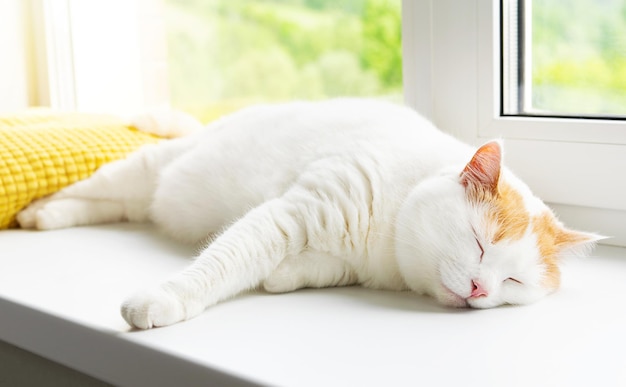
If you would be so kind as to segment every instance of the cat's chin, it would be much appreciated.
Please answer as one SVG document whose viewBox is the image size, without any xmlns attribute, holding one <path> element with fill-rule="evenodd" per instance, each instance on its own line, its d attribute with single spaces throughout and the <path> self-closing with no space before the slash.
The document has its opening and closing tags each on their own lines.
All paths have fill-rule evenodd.
<svg viewBox="0 0 626 387">
<path fill-rule="evenodd" d="M 436 297 L 437 301 L 443 305 L 448 307 L 459 308 L 465 308 L 469 307 L 467 300 L 463 297 L 454 292 L 442 284 L 442 287 L 435 297 Z"/>
</svg>

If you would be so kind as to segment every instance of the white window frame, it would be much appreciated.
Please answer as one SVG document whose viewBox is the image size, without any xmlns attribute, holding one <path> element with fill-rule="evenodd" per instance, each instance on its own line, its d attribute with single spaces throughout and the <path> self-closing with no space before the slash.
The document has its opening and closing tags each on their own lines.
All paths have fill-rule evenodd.
<svg viewBox="0 0 626 387">
<path fill-rule="evenodd" d="M 505 146 L 505 162 L 514 172 L 528 183 L 536 194 L 549 203 L 567 225 L 585 230 L 599 232 L 612 238 L 605 243 L 626 246 L 626 127 L 625 121 L 500 116 L 500 0 L 403 0 L 403 26 L 405 97 L 407 103 L 429 118 L 442 129 L 470 143 L 478 144 L 493 138 L 503 138 Z"/>
</svg>

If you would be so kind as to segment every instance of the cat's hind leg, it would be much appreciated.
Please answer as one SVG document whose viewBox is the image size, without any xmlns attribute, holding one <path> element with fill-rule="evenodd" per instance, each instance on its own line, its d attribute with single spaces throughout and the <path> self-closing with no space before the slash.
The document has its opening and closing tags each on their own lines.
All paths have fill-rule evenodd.
<svg viewBox="0 0 626 387">
<path fill-rule="evenodd" d="M 290 257 L 282 261 L 272 274 L 264 281 L 263 286 L 265 290 L 271 293 L 281 293 L 293 291 L 302 288 L 317 288 L 343 286 L 352 285 L 357 282 L 357 277 L 353 270 L 347 262 L 339 258 L 325 255 L 311 254 L 303 254 L 298 256 Z"/>
<path fill-rule="evenodd" d="M 159 171 L 173 159 L 193 144 L 189 138 L 181 138 L 144 146 L 125 159 L 103 165 L 89 178 L 75 183 L 47 197 L 34 201 L 17 215 L 17 222 L 24 228 L 52 229 L 83 225 L 122 221 L 122 220 L 141 221 L 147 220 L 149 207 L 158 181 Z"/>
<path fill-rule="evenodd" d="M 22 228 L 36 228 L 42 230 L 46 230 L 70 227 L 78 225 L 119 222 L 130 218 L 127 213 L 125 204 L 117 201 L 92 199 L 61 198 L 56 200 L 51 200 L 38 206 L 40 208 L 29 207 L 28 211 L 22 211 L 18 216 L 18 221 Z M 140 211 L 135 211 L 135 213 L 143 213 Z"/>
</svg>

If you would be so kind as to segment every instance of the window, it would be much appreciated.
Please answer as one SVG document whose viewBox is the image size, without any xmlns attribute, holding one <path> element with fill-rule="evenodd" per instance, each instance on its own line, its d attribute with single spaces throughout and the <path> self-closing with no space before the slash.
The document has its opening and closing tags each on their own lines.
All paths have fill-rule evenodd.
<svg viewBox="0 0 626 387">
<path fill-rule="evenodd" d="M 616 118 L 626 118 L 626 39 L 626 4 L 621 0 L 598 1 L 590 0 L 560 0 L 542 1 L 519 0 L 502 2 L 502 40 L 504 49 L 503 64 L 503 113 L 514 115 L 561 116 Z"/>
<path fill-rule="evenodd" d="M 294 99 L 317 99 L 345 95 L 375 96 L 402 101 L 401 0 L 350 0 L 338 2 L 331 0 L 135 0 L 82 1 L 78 0 L 40 0 L 29 2 L 6 0 L 17 10 L 10 17 L 23 16 L 30 26 L 36 77 L 33 82 L 41 86 L 35 102 L 62 109 L 97 110 L 131 114 L 141 109 L 169 105 L 189 112 L 206 122 L 226 113 L 253 103 Z"/>
<path fill-rule="evenodd" d="M 511 44 L 503 44 L 502 31 L 509 33 L 520 27 L 509 24 L 504 29 L 503 18 L 508 22 L 516 19 L 507 13 L 519 2 L 515 0 L 469 0 L 461 2 L 420 0 L 403 2 L 405 22 L 421 23 L 414 35 L 404 34 L 405 52 L 405 74 L 415 73 L 411 82 L 405 83 L 407 102 L 429 117 L 441 128 L 471 143 L 478 144 L 492 138 L 503 138 L 505 146 L 505 162 L 514 172 L 528 183 L 535 193 L 550 204 L 564 222 L 573 227 L 599 232 L 614 237 L 606 242 L 626 246 L 626 179 L 621 171 L 626 170 L 626 125 L 624 121 L 597 117 L 582 119 L 571 117 L 551 117 L 503 114 L 503 95 L 511 95 L 510 78 L 516 71 L 503 66 L 503 59 L 510 66 L 511 60 L 520 56 L 509 51 Z M 529 57 L 521 56 L 521 60 L 512 64 L 523 67 Z"/>
<path fill-rule="evenodd" d="M 0 80 L 6 92 L 0 98 L 0 110 L 11 110 L 33 106 L 48 106 L 61 110 L 75 110 L 133 114 L 146 108 L 166 105 L 168 101 L 165 49 L 159 0 L 128 1 L 124 0 L 91 1 L 71 0 L 35 0 L 31 1 L 3 0 L 0 4 L 0 47 L 8 59 L 0 62 Z"/>
<path fill-rule="evenodd" d="M 376 96 L 402 101 L 401 0 L 260 0 L 256 1 L 224 0 L 195 1 L 189 0 L 165 0 L 165 12 L 169 55 L 168 59 L 171 100 L 174 106 L 195 115 L 203 121 L 208 121 L 220 115 L 254 103 L 299 99 L 319 99 L 338 96 Z"/>
</svg>

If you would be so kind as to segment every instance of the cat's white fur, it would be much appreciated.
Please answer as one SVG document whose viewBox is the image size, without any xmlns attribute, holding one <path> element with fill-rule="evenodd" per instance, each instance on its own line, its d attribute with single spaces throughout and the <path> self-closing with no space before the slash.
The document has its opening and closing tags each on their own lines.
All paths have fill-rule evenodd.
<svg viewBox="0 0 626 387">
<path fill-rule="evenodd" d="M 492 224 L 485 220 L 485 208 L 470 203 L 459 177 L 476 150 L 441 132 L 410 109 L 379 101 L 345 99 L 314 103 L 299 102 L 250 108 L 229 116 L 187 136 L 144 147 L 126 159 L 103 166 L 93 176 L 34 203 L 19 214 L 18 220 L 23 227 L 47 229 L 116 221 L 152 221 L 171 236 L 192 244 L 211 240 L 190 267 L 159 286 L 138 292 L 123 303 L 122 314 L 130 325 L 141 328 L 167 325 L 196 316 L 209 306 L 258 285 L 271 292 L 285 292 L 304 287 L 323 287 L 356 284 L 379 289 L 410 290 L 431 295 L 445 305 L 490 307 L 506 303 L 528 303 L 552 291 L 542 286 L 543 267 L 535 236 L 529 227 L 522 239 L 489 243 Z M 520 191 L 530 212 L 548 211 L 521 181 L 503 168 L 500 177 Z M 188 122 L 162 116 L 138 121 L 138 126 L 151 132 L 166 133 L 172 122 Z M 488 296 L 471 297 L 473 280 L 477 278 L 488 291 Z M 481 238 L 485 250 L 482 263 L 476 238 Z M 506 280 L 514 275 L 522 284 Z"/>
</svg>

